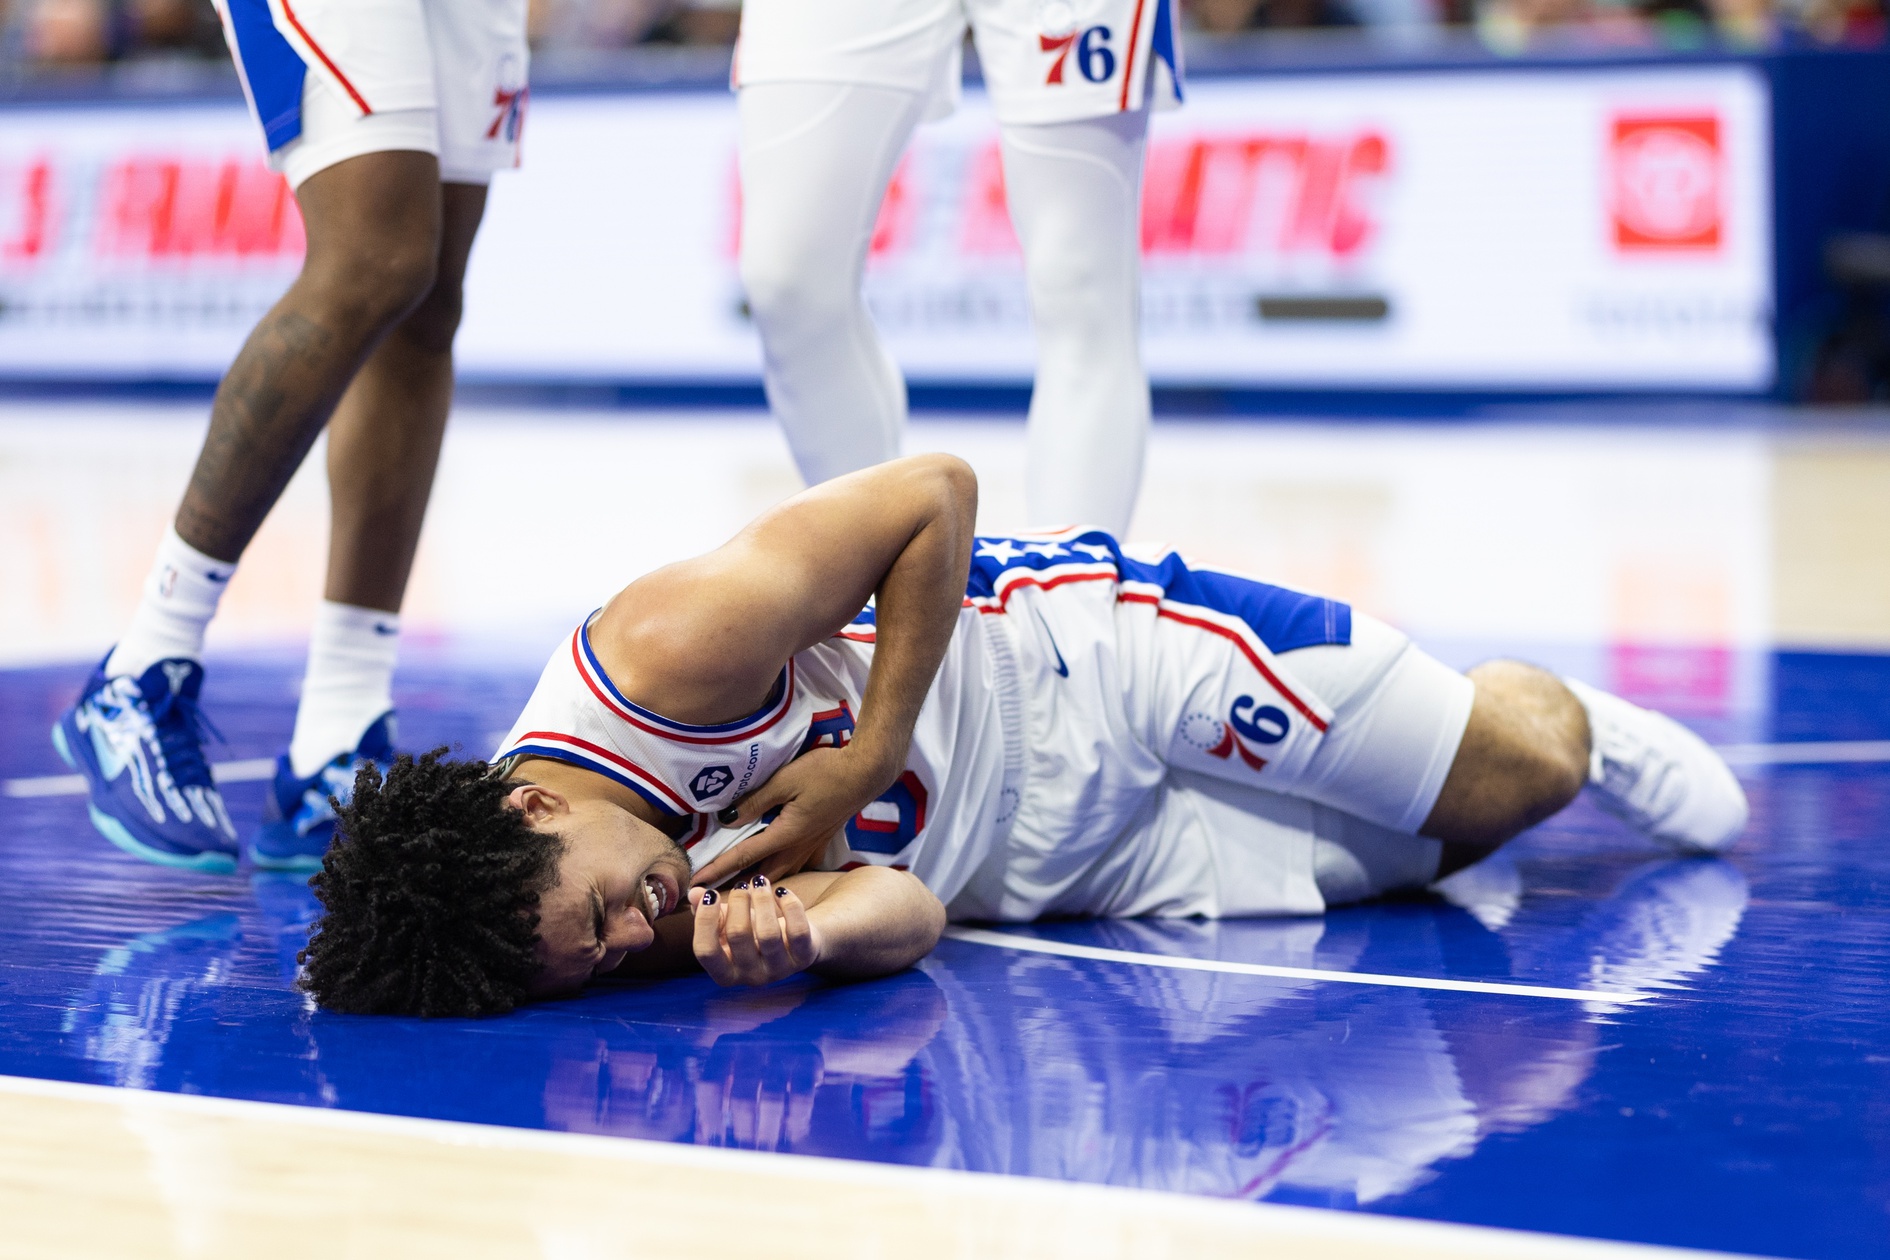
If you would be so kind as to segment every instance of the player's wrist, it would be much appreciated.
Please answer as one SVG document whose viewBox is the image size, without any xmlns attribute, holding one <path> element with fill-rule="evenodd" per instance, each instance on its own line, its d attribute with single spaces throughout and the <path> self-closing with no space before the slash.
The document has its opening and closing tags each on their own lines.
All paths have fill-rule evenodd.
<svg viewBox="0 0 1890 1260">
<path fill-rule="evenodd" d="M 869 788 L 868 799 L 873 799 L 892 785 L 903 771 L 910 746 L 909 731 L 903 738 L 857 737 L 841 751 L 848 756 L 849 768 L 864 789 Z"/>
</svg>

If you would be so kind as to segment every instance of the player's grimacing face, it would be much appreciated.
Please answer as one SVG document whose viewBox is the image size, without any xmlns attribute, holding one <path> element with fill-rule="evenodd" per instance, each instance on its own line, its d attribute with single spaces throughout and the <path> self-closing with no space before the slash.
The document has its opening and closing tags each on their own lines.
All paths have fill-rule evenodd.
<svg viewBox="0 0 1890 1260">
<path fill-rule="evenodd" d="M 692 869 L 681 847 L 660 831 L 607 801 L 576 802 L 553 817 L 533 820 L 535 828 L 556 834 L 564 843 L 556 884 L 541 895 L 538 951 L 542 968 L 530 989 L 534 997 L 575 991 L 592 977 L 612 971 L 629 954 L 647 948 L 655 939 L 653 920 L 684 908 Z"/>
</svg>

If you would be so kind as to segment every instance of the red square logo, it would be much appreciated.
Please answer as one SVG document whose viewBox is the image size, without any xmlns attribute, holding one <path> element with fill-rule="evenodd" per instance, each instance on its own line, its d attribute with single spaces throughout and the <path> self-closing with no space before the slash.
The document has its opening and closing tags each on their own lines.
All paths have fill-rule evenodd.
<svg viewBox="0 0 1890 1260">
<path fill-rule="evenodd" d="M 1719 119 L 1712 115 L 1675 115 L 1667 116 L 1623 116 L 1613 119 L 1608 178 L 1608 192 L 1616 248 L 1625 252 L 1670 251 L 1715 251 L 1721 246 L 1724 209 L 1724 182 Z"/>
</svg>

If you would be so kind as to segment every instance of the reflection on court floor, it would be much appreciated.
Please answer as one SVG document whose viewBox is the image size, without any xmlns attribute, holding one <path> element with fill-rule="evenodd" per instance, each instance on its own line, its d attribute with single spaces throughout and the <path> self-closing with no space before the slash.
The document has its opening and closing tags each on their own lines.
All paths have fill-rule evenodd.
<svg viewBox="0 0 1890 1260">
<path fill-rule="evenodd" d="M 124 858 L 92 833 L 41 733 L 74 684 L 71 668 L 0 672 L 0 986 L 0 1074 L 528 1129 L 1022 1176 L 1791 1257 L 1875 1255 L 1886 1228 L 1882 1048 L 1890 1039 L 1882 961 L 1890 947 L 1890 763 L 1749 767 L 1755 828 L 1726 861 L 1666 859 L 1603 816 L 1578 807 L 1434 897 L 1351 909 L 1313 920 L 1049 924 L 1003 930 L 1019 946 L 1088 946 L 1098 957 L 1067 957 L 986 939 L 948 940 L 914 972 L 864 985 L 795 981 L 757 992 L 723 992 L 702 978 L 608 987 L 492 1022 L 365 1019 L 318 1014 L 293 988 L 294 957 L 315 909 L 306 889 L 287 876 L 188 876 Z M 1784 654 L 1763 671 L 1778 706 L 1737 722 L 1765 739 L 1890 738 L 1890 660 Z M 415 652 L 399 696 L 412 744 L 484 745 L 530 686 L 532 670 Z M 215 661 L 205 701 L 227 733 L 230 761 L 266 755 L 289 718 L 294 658 L 254 653 Z M 1345 983 L 1238 972 L 1241 966 L 1386 977 L 1399 983 Z M 237 782 L 228 791 L 240 826 L 256 817 L 261 788 Z M 1167 956 L 1227 970 L 1185 970 L 1119 959 Z M 1484 981 L 1516 992 L 1450 991 L 1434 981 Z"/>
</svg>

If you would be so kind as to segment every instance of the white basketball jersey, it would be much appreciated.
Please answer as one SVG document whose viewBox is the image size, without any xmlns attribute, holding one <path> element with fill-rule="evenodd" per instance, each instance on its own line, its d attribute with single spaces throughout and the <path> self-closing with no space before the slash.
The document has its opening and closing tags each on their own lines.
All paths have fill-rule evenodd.
<svg viewBox="0 0 1890 1260">
<path fill-rule="evenodd" d="M 677 722 L 630 702 L 613 684 L 592 650 L 586 622 L 555 651 L 525 708 L 493 758 L 543 757 L 581 766 L 630 788 L 667 817 L 690 820 L 680 839 L 696 869 L 767 823 L 722 828 L 713 816 L 768 779 L 792 758 L 817 747 L 844 747 L 850 740 L 870 669 L 876 630 L 869 611 L 836 637 L 796 654 L 784 668 L 766 704 L 738 721 L 706 727 Z M 967 605 L 916 724 L 905 769 L 891 787 L 846 824 L 818 866 L 834 870 L 867 863 L 910 869 L 945 899 L 966 881 L 1015 810 L 1017 788 L 1005 793 L 1007 749 L 1014 780 L 1022 757 L 1014 663 L 1007 643 Z"/>
<path fill-rule="evenodd" d="M 1160 825 L 1153 797 L 1176 768 L 1267 791 L 1291 793 L 1320 744 L 1332 712 L 1283 668 L 1274 652 L 1350 640 L 1350 609 L 1332 601 L 1188 565 L 1173 553 L 1137 560 L 1101 531 L 1071 529 L 1006 538 L 978 538 L 955 632 L 917 720 L 906 767 L 892 787 L 848 822 L 817 866 L 831 870 L 868 862 L 912 870 L 958 917 L 1020 919 L 1150 901 L 1133 891 L 1176 883 L 1172 865 L 1187 860 Z M 757 713 L 716 727 L 679 723 L 628 701 L 608 678 L 581 626 L 555 652 L 522 714 L 493 757 L 545 757 L 581 766 L 626 785 L 677 824 L 696 869 L 768 822 L 721 829 L 713 817 L 806 750 L 849 742 L 871 666 L 876 629 L 871 608 L 834 638 L 794 655 Z M 1309 830 L 1248 882 L 1265 888 L 1247 907 L 1284 912 L 1316 909 Z"/>
</svg>

